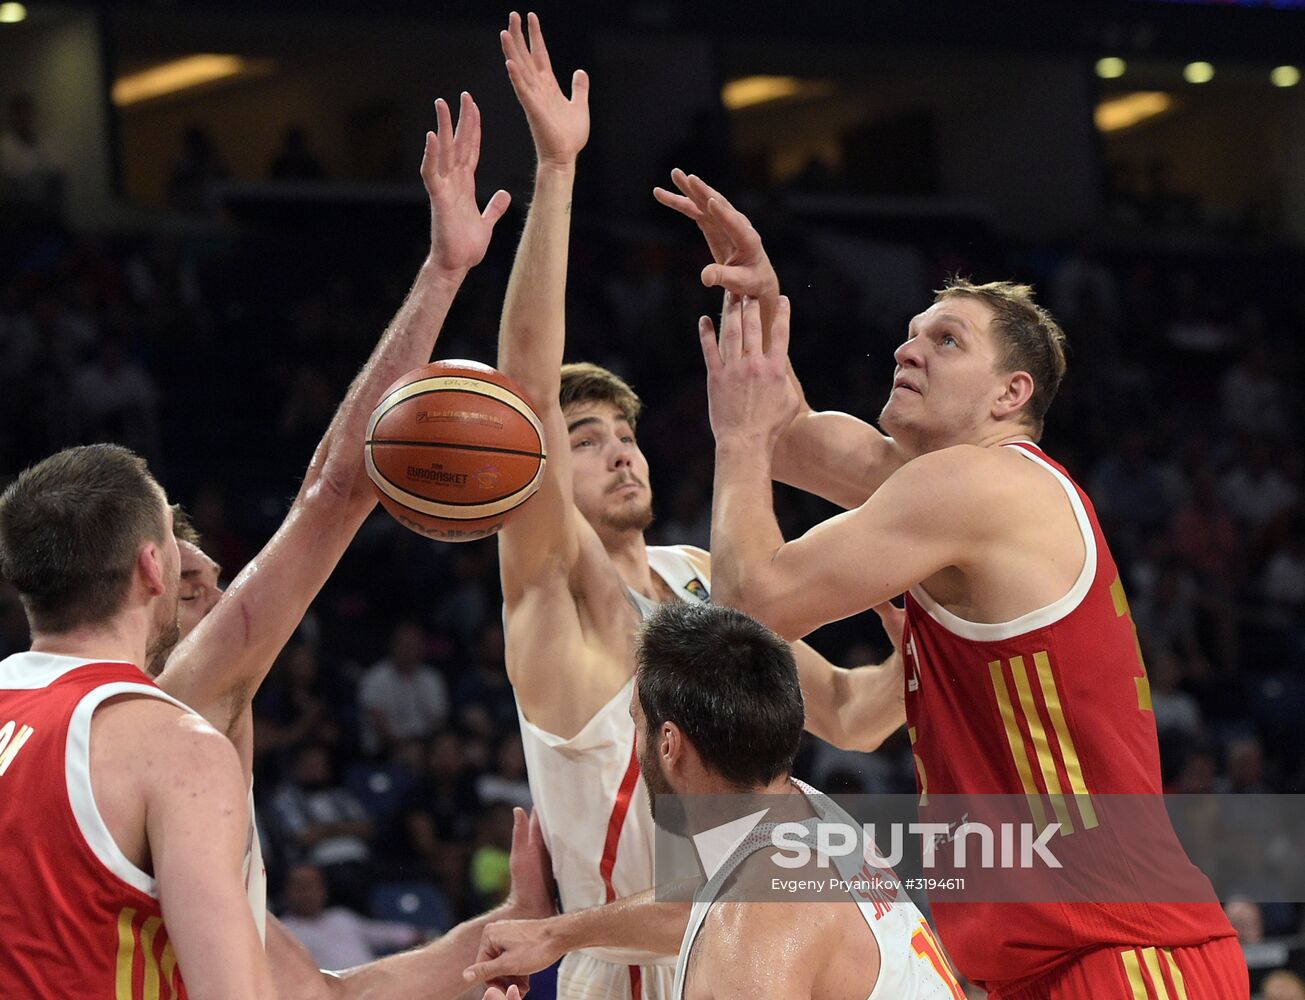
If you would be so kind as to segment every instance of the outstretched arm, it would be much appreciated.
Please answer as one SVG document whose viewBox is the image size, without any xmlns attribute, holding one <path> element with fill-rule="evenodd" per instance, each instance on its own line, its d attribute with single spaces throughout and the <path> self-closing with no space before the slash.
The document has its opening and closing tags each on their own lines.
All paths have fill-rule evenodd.
<svg viewBox="0 0 1305 1000">
<path fill-rule="evenodd" d="M 848 510 L 859 505 L 906 460 L 894 441 L 863 420 L 838 411 L 813 411 L 790 363 L 787 372 L 799 399 L 798 412 L 781 434 L 775 448 L 772 473 L 776 480 L 819 496 Z M 653 195 L 661 203 L 698 223 L 715 261 L 702 270 L 703 285 L 722 288 L 738 296 L 758 299 L 764 343 L 768 344 L 781 286 L 759 235 L 745 215 L 702 179 L 675 169 L 671 177 L 679 193 L 656 187 Z"/>
<path fill-rule="evenodd" d="M 589 135 L 588 76 L 580 69 L 573 74 L 570 99 L 563 94 L 554 75 L 537 16 L 529 14 L 527 39 L 520 16 L 514 12 L 500 38 L 512 86 L 529 122 L 537 154 L 534 194 L 508 285 L 501 323 L 498 358 L 499 368 L 522 384 L 543 421 L 549 459 L 539 493 L 499 535 L 501 572 L 505 599 L 510 608 L 534 596 L 564 594 L 580 555 L 583 526 L 573 503 L 569 438 L 558 399 L 565 338 L 565 299 L 572 196 L 577 158 Z M 520 692 L 529 677 L 512 677 Z"/>
<path fill-rule="evenodd" d="M 492 923 L 486 928 L 475 963 L 465 970 L 467 982 L 487 982 L 504 977 L 528 975 L 546 968 L 567 953 L 588 947 L 631 948 L 671 955 L 678 951 L 689 919 L 690 903 L 662 902 L 656 899 L 657 890 L 651 889 L 603 905 L 543 919 L 529 920 L 509 920 Z"/>
<path fill-rule="evenodd" d="M 288 516 L 264 549 L 240 574 L 210 614 L 174 652 L 158 681 L 164 689 L 202 713 L 215 727 L 233 737 L 248 770 L 252 753 L 248 707 L 255 691 L 376 501 L 363 465 L 365 427 L 370 413 L 386 388 L 407 371 L 428 361 L 451 303 L 467 272 L 484 257 L 494 225 L 509 205 L 507 192 L 496 192 L 482 214 L 476 206 L 475 173 L 480 147 L 480 114 L 472 98 L 463 93 L 456 134 L 446 102 L 436 101 L 437 130 L 427 133 L 421 172 L 431 204 L 431 249 L 408 296 L 347 393 L 316 450 Z"/>
<path fill-rule="evenodd" d="M 717 444 L 712 526 L 715 597 L 754 616 L 791 641 L 816 628 L 883 603 L 944 568 L 968 563 L 967 544 L 987 536 L 981 512 L 994 485 L 978 474 L 963 447 L 928 454 L 903 466 L 862 506 L 821 523 L 796 541 L 785 543 L 774 514 L 771 481 L 771 457 L 775 443 L 797 405 L 787 374 L 788 303 L 781 297 L 769 347 L 762 349 L 759 309 L 755 301 L 741 303 L 728 296 L 719 344 L 709 318 L 700 319 L 700 335 L 707 368 L 710 417 Z"/>
<path fill-rule="evenodd" d="M 552 893 L 548 859 L 537 819 L 515 809 L 511 860 L 512 892 L 507 902 L 494 910 L 461 924 L 437 940 L 416 949 L 341 972 L 319 972 L 311 955 L 280 922 L 269 916 L 267 931 L 267 952 L 281 1000 L 451 1000 L 468 989 L 462 971 L 476 959 L 484 930 L 496 921 L 530 920 L 552 913 Z M 524 979 L 504 974 L 491 977 L 502 989 L 514 983 L 524 986 Z"/>
</svg>

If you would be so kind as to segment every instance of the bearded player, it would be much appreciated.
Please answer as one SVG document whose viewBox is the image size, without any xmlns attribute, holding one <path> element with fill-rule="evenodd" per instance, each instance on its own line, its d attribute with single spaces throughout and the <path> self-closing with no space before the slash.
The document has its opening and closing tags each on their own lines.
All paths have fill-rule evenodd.
<svg viewBox="0 0 1305 1000">
<path fill-rule="evenodd" d="M 628 704 L 634 681 L 634 636 L 640 620 L 664 601 L 702 602 L 709 598 L 709 554 L 691 546 L 648 547 L 642 534 L 653 519 L 648 465 L 634 438 L 641 403 L 627 384 L 595 364 L 562 365 L 565 345 L 565 293 L 571 200 L 578 156 L 589 138 L 588 77 L 576 70 L 570 100 L 560 92 L 536 17 L 528 17 L 528 34 L 515 12 L 501 38 L 509 77 L 529 122 L 537 153 L 534 196 L 509 283 L 501 325 L 498 367 L 523 385 L 545 426 L 549 461 L 539 493 L 499 535 L 509 674 L 517 701 L 531 790 L 549 850 L 564 911 L 574 911 L 629 897 L 653 886 L 653 823 L 638 803 L 643 795 Z M 666 1000 L 673 985 L 674 956 L 652 942 L 644 946 L 594 947 L 564 956 L 559 976 L 560 999 L 595 998 Z M 841 704 L 828 699 L 810 717 L 830 733 L 841 731 Z M 794 654 L 827 670 L 835 669 L 806 646 Z M 896 658 L 883 670 L 867 670 L 890 683 L 901 671 Z M 663 917 L 668 926 L 683 925 L 683 912 Z"/>
</svg>

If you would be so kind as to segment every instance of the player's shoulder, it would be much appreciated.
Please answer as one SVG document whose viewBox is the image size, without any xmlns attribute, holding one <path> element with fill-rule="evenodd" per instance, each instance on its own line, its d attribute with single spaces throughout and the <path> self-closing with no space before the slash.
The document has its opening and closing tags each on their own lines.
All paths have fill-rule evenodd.
<svg viewBox="0 0 1305 1000">
<path fill-rule="evenodd" d="M 712 943 L 710 952 L 718 967 L 751 971 L 766 980 L 753 983 L 760 995 L 776 995 L 781 988 L 797 990 L 812 983 L 827 957 L 838 947 L 842 937 L 838 929 L 849 916 L 860 917 L 847 902 L 796 901 L 792 902 L 723 900 L 712 906 L 705 923 Z M 800 954 L 804 959 L 801 963 L 777 961 L 777 956 Z M 784 979 L 782 984 L 774 980 L 777 975 Z"/>
<path fill-rule="evenodd" d="M 711 563 L 711 553 L 707 550 L 690 544 L 677 544 L 669 547 L 680 553 L 697 569 L 710 575 Z"/>
<path fill-rule="evenodd" d="M 198 714 L 172 700 L 143 691 L 122 693 L 106 700 L 96 713 L 95 724 L 103 736 L 130 754 L 135 745 L 148 749 L 148 759 L 165 762 L 169 769 L 197 768 L 207 772 L 215 767 L 220 771 L 229 763 L 239 764 L 235 748 L 228 738 Z"/>
<path fill-rule="evenodd" d="M 1006 488 L 1010 463 L 1009 449 L 965 444 L 946 447 L 917 456 L 893 473 L 889 480 L 896 492 L 913 495 L 923 502 L 941 503 L 962 499 L 972 502 L 1001 494 Z"/>
</svg>

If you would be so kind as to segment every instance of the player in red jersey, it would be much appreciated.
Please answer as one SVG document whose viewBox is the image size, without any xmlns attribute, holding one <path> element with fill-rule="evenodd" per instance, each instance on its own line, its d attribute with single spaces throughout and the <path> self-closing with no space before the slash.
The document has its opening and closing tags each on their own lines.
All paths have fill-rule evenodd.
<svg viewBox="0 0 1305 1000">
<path fill-rule="evenodd" d="M 1089 499 L 1035 443 L 1065 368 L 1063 333 L 1023 285 L 956 282 L 910 323 L 880 423 L 891 438 L 844 414 L 816 414 L 806 407 L 786 359 L 789 311 L 754 229 L 723 199 L 699 180 L 675 174 L 681 193 L 659 192 L 658 199 L 700 222 L 716 258 L 703 279 L 730 288 L 720 338 L 710 320 L 700 322 L 717 456 L 712 536 L 717 598 L 748 611 L 789 639 L 907 593 L 902 652 L 905 703 L 883 691 L 883 671 L 837 675 L 808 669 L 803 684 L 816 705 L 843 699 L 878 734 L 908 722 L 921 792 L 1047 796 L 1065 810 L 1061 832 L 1085 838 L 1098 826 L 1092 798 L 1110 793 L 1161 794 L 1157 737 L 1146 677 L 1120 578 Z M 1003 999 L 1235 997 L 1249 995 L 1247 971 L 1227 918 L 1211 903 L 966 903 L 934 906 L 941 937 L 963 973 Z M 785 543 L 771 507 L 771 474 L 852 509 Z"/>
<path fill-rule="evenodd" d="M 249 824 L 245 786 L 234 748 L 225 737 L 147 680 L 144 665 L 176 636 L 180 560 L 166 498 L 140 458 L 114 445 L 67 449 L 24 471 L 0 498 L 0 571 L 19 589 L 33 638 L 31 650 L 0 661 L 0 839 L 8 858 L 0 870 L 0 996 L 86 998 L 270 998 L 276 995 L 245 895 L 240 866 Z"/>
</svg>

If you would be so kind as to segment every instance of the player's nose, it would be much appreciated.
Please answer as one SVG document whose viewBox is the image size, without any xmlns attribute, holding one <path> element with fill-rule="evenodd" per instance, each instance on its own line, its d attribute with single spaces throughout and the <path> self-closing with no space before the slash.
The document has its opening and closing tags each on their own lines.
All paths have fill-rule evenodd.
<svg viewBox="0 0 1305 1000">
<path fill-rule="evenodd" d="M 918 338 L 912 338 L 903 342 L 894 352 L 894 360 L 899 367 L 918 367 L 920 363 Z"/>
</svg>

